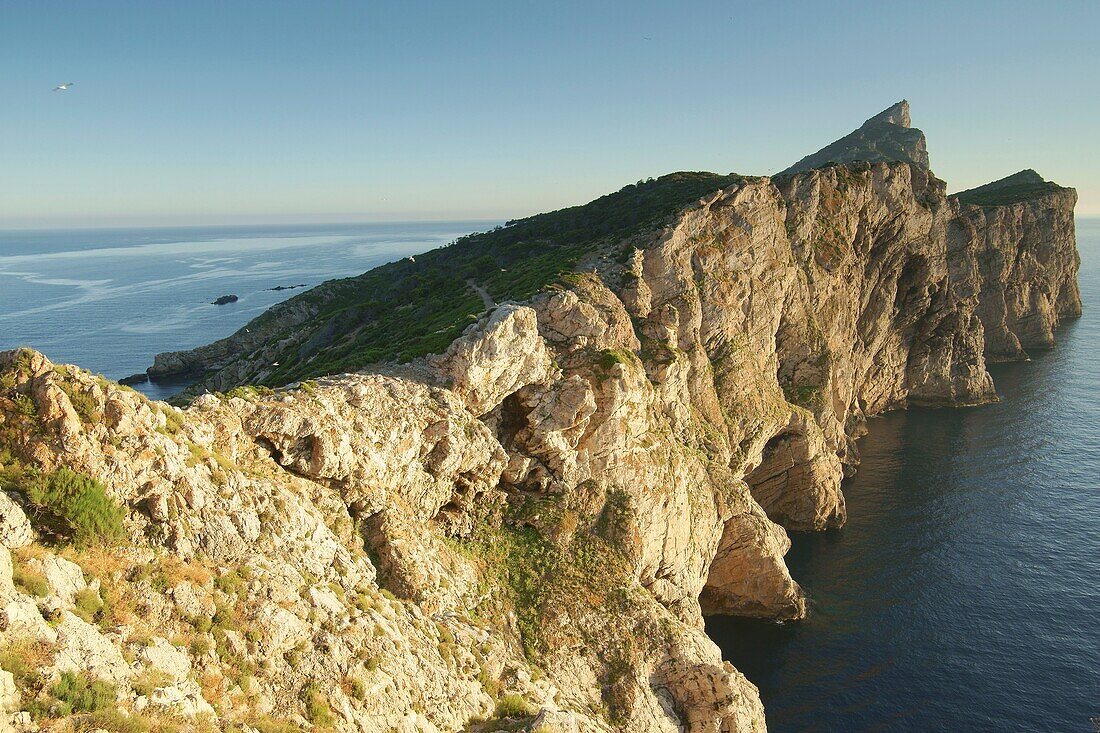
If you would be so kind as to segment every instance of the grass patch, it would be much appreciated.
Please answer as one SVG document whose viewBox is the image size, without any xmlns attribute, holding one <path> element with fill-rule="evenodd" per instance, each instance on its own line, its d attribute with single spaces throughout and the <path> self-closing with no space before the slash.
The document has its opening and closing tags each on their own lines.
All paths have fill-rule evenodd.
<svg viewBox="0 0 1100 733">
<path fill-rule="evenodd" d="M 42 685 L 41 670 L 45 668 L 47 660 L 50 655 L 50 648 L 46 643 L 37 639 L 26 637 L 10 640 L 0 651 L 0 668 L 12 674 L 17 687 L 24 691 L 35 691 Z"/>
<path fill-rule="evenodd" d="M 13 572 L 12 577 L 15 587 L 26 594 L 37 597 L 45 597 L 48 593 L 48 584 L 44 576 L 36 571 L 28 567 L 24 563 L 17 566 L 13 566 Z"/>
<path fill-rule="evenodd" d="M 292 723 L 265 715 L 248 720 L 248 724 L 259 733 L 302 733 L 302 728 Z"/>
<path fill-rule="evenodd" d="M 99 593 L 91 588 L 87 587 L 75 593 L 74 600 L 74 609 L 77 615 L 87 622 L 92 623 L 97 621 L 101 618 L 104 605 Z"/>
<path fill-rule="evenodd" d="M 99 409 L 94 395 L 89 391 L 81 391 L 71 382 L 62 380 L 57 383 L 65 393 L 74 410 L 82 422 L 87 425 L 92 425 L 102 420 L 102 413 Z"/>
<path fill-rule="evenodd" d="M 555 510 L 551 500 L 513 510 L 510 521 L 497 528 L 482 522 L 468 539 L 449 539 L 451 546 L 480 566 L 485 592 L 490 599 L 503 598 L 515 613 L 522 646 L 528 658 L 534 660 L 559 641 L 551 637 L 557 625 L 547 619 L 574 606 L 604 607 L 616 601 L 629 581 L 626 558 L 616 532 L 607 532 L 604 525 L 617 520 L 605 518 L 592 522 L 590 529 L 580 529 L 564 548 L 547 539 L 536 529 L 523 523 L 524 513 L 546 516 Z M 498 617 L 502 614 L 502 609 L 479 609 L 473 612 Z M 616 506 L 607 511 L 615 516 L 630 510 L 619 506 L 616 498 Z"/>
<path fill-rule="evenodd" d="M 157 688 L 168 686 L 174 681 L 171 675 L 161 670 L 155 669 L 148 669 L 130 681 L 136 695 L 140 695 L 148 696 Z"/>
<path fill-rule="evenodd" d="M 169 407 L 160 411 L 165 419 L 165 424 L 162 428 L 158 428 L 158 431 L 167 435 L 178 435 L 183 429 L 183 418 L 181 412 Z"/>
<path fill-rule="evenodd" d="M 797 386 L 789 385 L 782 386 L 785 398 L 788 402 L 797 406 L 812 410 L 820 407 L 823 403 L 823 396 L 819 387 L 804 385 Z"/>
<path fill-rule="evenodd" d="M 624 349 L 608 349 L 601 352 L 597 362 L 601 369 L 608 371 L 618 364 L 630 366 L 636 363 L 637 359 L 636 355 L 631 351 Z"/>
</svg>

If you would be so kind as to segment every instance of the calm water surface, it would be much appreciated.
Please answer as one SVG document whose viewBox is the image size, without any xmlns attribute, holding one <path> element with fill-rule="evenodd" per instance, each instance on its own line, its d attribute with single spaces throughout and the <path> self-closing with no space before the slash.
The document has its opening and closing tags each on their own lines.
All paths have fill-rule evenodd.
<svg viewBox="0 0 1100 733">
<path fill-rule="evenodd" d="M 1100 220 L 1078 220 L 1085 316 L 1060 331 L 1058 348 L 1023 363 L 992 368 L 1002 403 L 972 409 L 907 411 L 874 419 L 859 446 L 864 460 L 856 477 L 844 483 L 850 520 L 843 530 L 795 537 L 788 565 L 811 599 L 811 616 L 806 622 L 782 625 L 715 618 L 707 626 L 727 657 L 761 688 L 770 731 L 1094 731 L 1089 719 L 1100 715 L 1100 328 Z"/>
<path fill-rule="evenodd" d="M 378 265 L 435 248 L 469 232 L 486 230 L 497 222 L 444 222 L 308 226 L 39 231 L 0 231 L 0 350 L 31 345 L 56 362 L 73 363 L 115 379 L 145 370 L 158 352 L 192 348 L 229 335 L 272 305 L 301 292 L 304 288 L 278 291 L 270 288 L 317 284 L 327 279 L 360 274 Z M 177 385 L 139 385 L 150 396 L 163 398 L 177 390 Z M 216 307 L 210 302 L 226 293 L 240 296 L 236 303 Z"/>
</svg>

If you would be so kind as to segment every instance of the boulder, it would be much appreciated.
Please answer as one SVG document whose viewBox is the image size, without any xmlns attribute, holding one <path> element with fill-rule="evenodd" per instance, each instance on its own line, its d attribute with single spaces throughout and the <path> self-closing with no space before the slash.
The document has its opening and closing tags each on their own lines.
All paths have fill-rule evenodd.
<svg viewBox="0 0 1100 733">
<path fill-rule="evenodd" d="M 10 549 L 15 549 L 26 545 L 33 541 L 35 534 L 30 522 L 21 508 L 6 492 L 0 491 L 0 546 Z"/>
</svg>

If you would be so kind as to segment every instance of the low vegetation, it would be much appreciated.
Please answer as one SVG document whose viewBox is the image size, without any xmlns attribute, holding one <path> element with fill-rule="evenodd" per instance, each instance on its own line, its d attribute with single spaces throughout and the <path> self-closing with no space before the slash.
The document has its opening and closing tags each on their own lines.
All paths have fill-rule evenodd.
<svg viewBox="0 0 1100 733">
<path fill-rule="evenodd" d="M 466 236 L 445 247 L 380 267 L 357 277 L 330 281 L 267 312 L 247 326 L 252 332 L 270 326 L 284 310 L 307 306 L 317 310 L 308 342 L 278 355 L 278 365 L 264 381 L 267 385 L 276 386 L 320 375 L 352 370 L 373 362 L 402 361 L 444 350 L 484 309 L 484 303 L 470 283 L 485 289 L 495 301 L 527 299 L 575 268 L 582 257 L 603 244 L 613 244 L 664 225 L 671 216 L 707 194 L 742 180 L 742 176 L 692 172 L 673 174 L 633 184 L 587 204 L 513 221 L 491 231 Z M 280 333 L 274 341 L 288 336 Z"/>
<path fill-rule="evenodd" d="M 515 615 L 521 644 L 528 659 L 537 662 L 547 651 L 557 647 L 562 640 L 548 636 L 549 630 L 560 627 L 549 618 L 558 613 L 569 614 L 569 609 L 579 604 L 584 607 L 607 607 L 621 601 L 630 582 L 626 557 L 628 551 L 619 530 L 631 512 L 624 493 L 612 491 L 602 512 L 596 516 L 580 517 L 556 499 L 523 500 L 509 509 L 507 518 L 499 527 L 487 521 L 479 523 L 470 538 L 449 540 L 453 548 L 475 562 L 483 572 L 484 596 L 491 605 L 503 601 Z M 473 613 L 493 618 L 501 618 L 505 609 L 478 607 Z M 572 529 L 556 543 L 546 536 L 563 527 Z"/>
<path fill-rule="evenodd" d="M 126 536 L 123 520 L 124 513 L 119 504 L 107 495 L 105 487 L 98 480 L 65 467 L 47 473 L 21 468 L 16 462 L 5 466 L 0 473 L 0 488 L 17 492 L 25 498 L 29 516 L 38 531 L 48 537 L 82 546 L 115 544 Z"/>
<path fill-rule="evenodd" d="M 50 714 L 55 717 L 67 716 L 73 713 L 90 713 L 113 706 L 116 698 L 116 690 L 114 685 L 101 680 L 90 680 L 81 675 L 68 671 L 62 673 L 59 681 L 50 687 L 49 694 L 55 701 L 50 707 Z"/>
<path fill-rule="evenodd" d="M 1054 192 L 1064 190 L 1061 186 L 1049 181 L 1045 181 L 1037 174 L 1032 171 L 1024 171 L 1007 179 L 984 185 L 954 195 L 961 203 L 983 206 L 1005 206 L 1033 199 Z"/>
</svg>

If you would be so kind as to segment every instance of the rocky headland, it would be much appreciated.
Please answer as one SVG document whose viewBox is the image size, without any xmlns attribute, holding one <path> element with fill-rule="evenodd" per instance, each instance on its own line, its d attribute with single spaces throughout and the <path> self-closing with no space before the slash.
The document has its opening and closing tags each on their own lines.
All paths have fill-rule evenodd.
<svg viewBox="0 0 1100 733">
<path fill-rule="evenodd" d="M 1073 216 L 1076 193 L 1027 172 L 952 197 L 928 168 L 926 147 L 904 101 L 871 119 L 854 134 L 773 178 L 684 173 L 643 182 L 580 207 L 526 219 L 360 276 L 326 283 L 276 306 L 233 336 L 197 350 L 159 355 L 149 376 L 199 376 L 182 410 L 27 350 L 0 353 L 0 702 L 16 729 L 448 731 L 765 731 L 765 714 L 755 687 L 726 661 L 702 629 L 704 614 L 733 614 L 792 621 L 806 615 L 805 595 L 784 564 L 789 531 L 820 531 L 845 523 L 841 478 L 858 464 L 857 440 L 872 415 L 912 405 L 971 406 L 998 398 L 986 365 L 1052 346 L 1059 322 L 1080 315 Z"/>
</svg>

